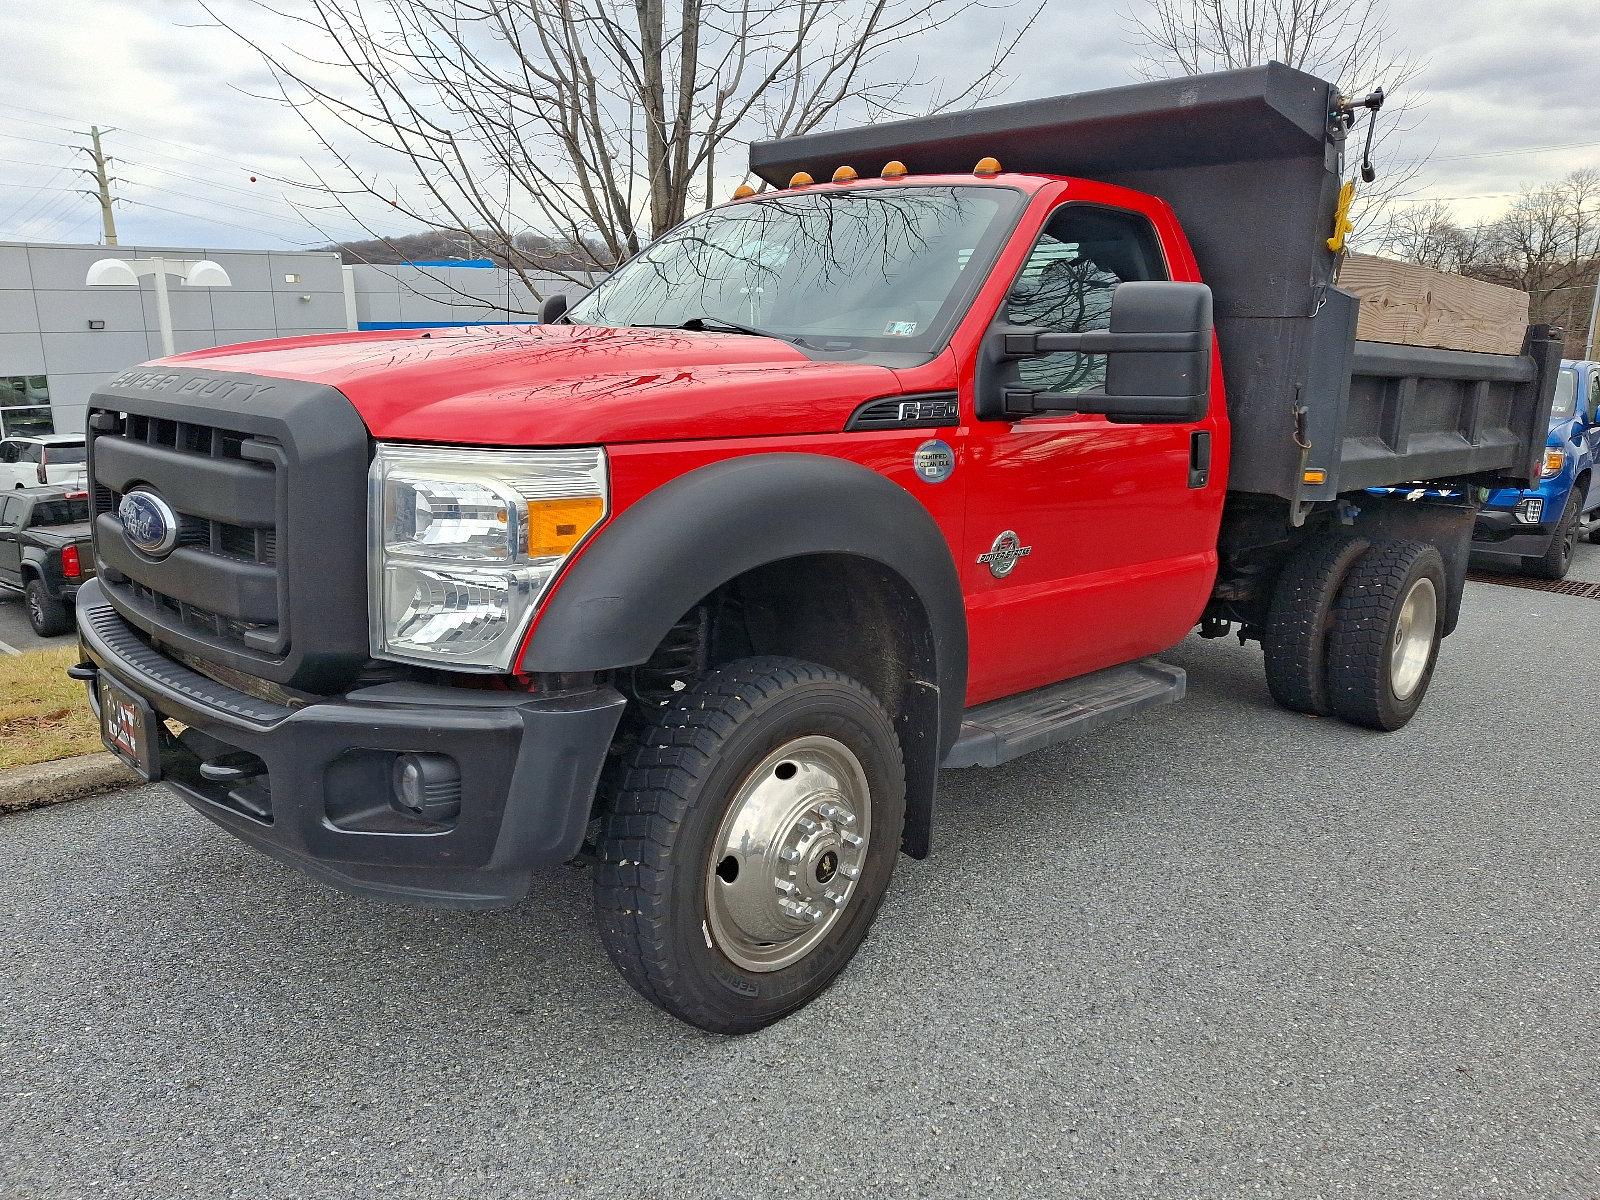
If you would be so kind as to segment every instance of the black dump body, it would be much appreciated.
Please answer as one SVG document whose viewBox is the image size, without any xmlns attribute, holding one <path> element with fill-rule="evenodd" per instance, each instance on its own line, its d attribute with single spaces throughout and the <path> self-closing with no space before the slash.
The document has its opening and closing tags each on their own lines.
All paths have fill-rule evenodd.
<svg viewBox="0 0 1600 1200">
<path fill-rule="evenodd" d="M 1177 211 L 1212 291 L 1234 440 L 1229 489 L 1301 503 L 1331 499 L 1343 492 L 1423 480 L 1526 485 L 1537 477 L 1561 345 L 1544 327 L 1530 327 L 1522 356 L 1421 349 L 1355 341 L 1356 298 L 1332 286 L 1338 259 L 1328 248 L 1342 178 L 1345 122 L 1336 116 L 1337 90 L 1325 81 L 1276 63 L 1263 67 L 1149 83 L 753 144 L 751 170 L 780 187 L 799 169 L 826 180 L 841 163 L 867 172 L 898 158 L 914 173 L 968 173 L 980 158 L 994 155 L 1007 170 L 1089 178 L 1157 195 Z"/>
</svg>

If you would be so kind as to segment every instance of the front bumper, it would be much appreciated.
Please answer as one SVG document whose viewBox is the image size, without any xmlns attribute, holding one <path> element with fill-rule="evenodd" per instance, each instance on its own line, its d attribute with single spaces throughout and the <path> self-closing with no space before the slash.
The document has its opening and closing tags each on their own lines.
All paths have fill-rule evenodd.
<svg viewBox="0 0 1600 1200">
<path fill-rule="evenodd" d="M 1543 524 L 1529 525 L 1516 520 L 1511 509 L 1481 509 L 1476 519 L 1470 553 L 1475 557 L 1491 561 L 1502 561 L 1517 566 L 1522 558 L 1542 556 L 1549 548 L 1554 526 Z"/>
<path fill-rule="evenodd" d="M 581 848 L 599 775 L 626 701 L 609 686 L 547 696 L 405 683 L 382 684 L 299 707 L 275 704 L 217 682 L 152 649 L 112 608 L 98 582 L 89 581 L 78 591 L 77 612 L 91 705 L 98 710 L 96 679 L 101 671 L 149 703 L 161 721 L 158 774 L 199 811 L 252 846 L 346 890 L 459 907 L 496 907 L 514 903 L 527 892 L 531 870 L 571 859 Z M 452 759 L 460 778 L 460 812 L 447 822 L 422 822 L 407 816 L 393 801 L 392 769 L 397 756 L 410 752 Z M 232 779 L 218 766 L 242 764 L 251 775 Z M 187 727 L 178 735 L 166 728 L 167 720 Z"/>
</svg>

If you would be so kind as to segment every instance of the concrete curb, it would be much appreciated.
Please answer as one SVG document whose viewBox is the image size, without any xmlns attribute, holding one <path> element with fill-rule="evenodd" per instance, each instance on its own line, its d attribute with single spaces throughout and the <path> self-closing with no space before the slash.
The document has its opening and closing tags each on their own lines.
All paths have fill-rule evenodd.
<svg viewBox="0 0 1600 1200">
<path fill-rule="evenodd" d="M 110 753 L 101 752 L 75 756 L 50 762 L 0 769 L 0 813 L 19 811 L 79 799 L 113 789 L 135 785 L 140 782 L 136 774 Z"/>
</svg>

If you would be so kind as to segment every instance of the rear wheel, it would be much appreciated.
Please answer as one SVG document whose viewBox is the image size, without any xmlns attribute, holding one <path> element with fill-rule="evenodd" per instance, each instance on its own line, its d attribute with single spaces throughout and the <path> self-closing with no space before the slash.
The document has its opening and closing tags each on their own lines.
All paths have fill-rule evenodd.
<svg viewBox="0 0 1600 1200">
<path fill-rule="evenodd" d="M 639 740 L 599 839 L 594 891 L 601 937 L 612 960 L 638 992 L 682 1020 L 713 1032 L 738 1033 L 758 1029 L 800 1008 L 826 988 L 847 965 L 864 939 L 886 891 L 898 854 L 904 820 L 905 786 L 900 747 L 888 714 L 867 688 L 834 670 L 793 659 L 766 657 L 741 660 L 707 672 L 668 706 Z"/>
<path fill-rule="evenodd" d="M 52 637 L 68 632 L 72 627 L 72 615 L 63 603 L 49 594 L 43 582 L 37 578 L 31 578 L 26 586 L 24 599 L 29 622 L 35 633 L 42 637 Z"/>
<path fill-rule="evenodd" d="M 1551 536 L 1550 544 L 1543 556 L 1525 560 L 1525 565 L 1529 572 L 1537 577 L 1554 580 L 1564 579 L 1570 568 L 1577 544 L 1578 529 L 1581 519 L 1581 504 L 1576 487 L 1569 495 L 1557 525 Z"/>
<path fill-rule="evenodd" d="M 1328 700 L 1330 712 L 1349 722 L 1381 730 L 1397 730 L 1412 718 L 1429 686 L 1443 632 L 1446 583 L 1442 558 L 1433 546 L 1417 542 L 1376 542 L 1352 567 L 1340 593 L 1329 641 Z"/>
<path fill-rule="evenodd" d="M 1365 551 L 1369 543 L 1364 539 L 1333 533 L 1313 539 L 1293 554 L 1280 573 L 1273 591 L 1262 642 L 1268 687 L 1276 703 L 1287 709 L 1308 714 L 1327 715 L 1327 642 L 1341 585 L 1353 564 Z"/>
</svg>

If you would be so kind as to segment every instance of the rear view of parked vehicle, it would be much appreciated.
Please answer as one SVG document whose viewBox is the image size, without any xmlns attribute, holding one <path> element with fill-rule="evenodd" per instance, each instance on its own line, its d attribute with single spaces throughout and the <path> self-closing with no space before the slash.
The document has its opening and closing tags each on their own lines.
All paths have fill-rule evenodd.
<svg viewBox="0 0 1600 1200">
<path fill-rule="evenodd" d="M 9 437 L 0 441 L 0 491 L 53 484 L 82 485 L 86 472 L 85 439 L 80 435 L 46 434 Z"/>
<path fill-rule="evenodd" d="M 1501 569 L 1522 569 L 1546 579 L 1559 580 L 1567 575 L 1579 539 L 1600 542 L 1600 409 L 1600 362 L 1564 361 L 1558 379 L 1540 480 L 1533 488 L 1503 488 L 1492 491 L 1478 516 L 1472 546 L 1474 556 L 1485 566 Z"/>
<path fill-rule="evenodd" d="M 73 626 L 72 608 L 79 586 L 95 572 L 90 536 L 87 493 L 56 487 L 37 487 L 0 494 L 0 588 L 21 594 L 30 624 L 37 635 L 48 637 L 67 633 Z"/>
</svg>

